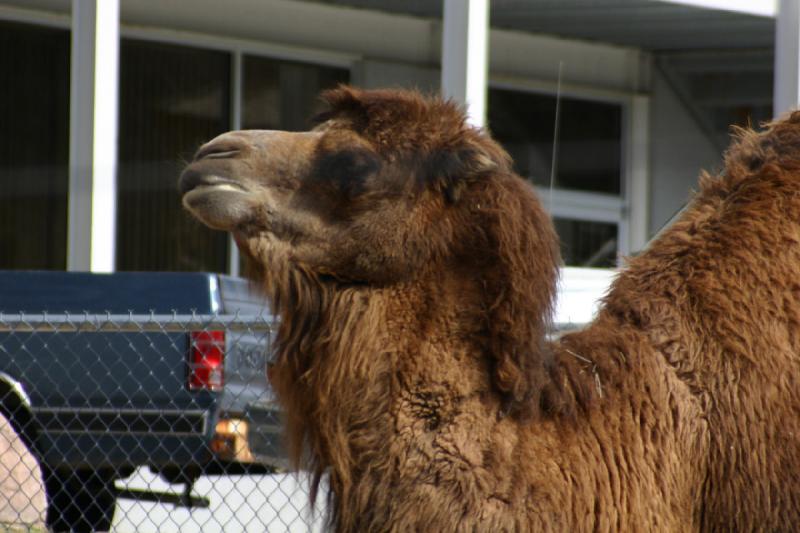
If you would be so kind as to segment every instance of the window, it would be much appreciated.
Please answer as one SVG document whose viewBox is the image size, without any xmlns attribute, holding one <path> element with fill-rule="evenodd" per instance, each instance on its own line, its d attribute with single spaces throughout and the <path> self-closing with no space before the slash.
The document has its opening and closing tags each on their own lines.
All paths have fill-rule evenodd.
<svg viewBox="0 0 800 533">
<path fill-rule="evenodd" d="M 230 57 L 228 53 L 150 42 L 125 39 L 121 42 L 117 242 L 117 270 L 195 270 L 224 271 L 226 267 L 228 239 L 224 233 L 210 230 L 193 220 L 182 208 L 176 184 L 180 172 L 200 144 L 230 129 L 230 97 L 229 93 Z"/>
<path fill-rule="evenodd" d="M 554 224 L 562 244 L 562 257 L 566 265 L 594 267 L 614 267 L 616 263 L 618 232 L 617 225 L 612 223 L 571 219 L 559 217 L 554 217 Z"/>
<path fill-rule="evenodd" d="M 530 180 L 538 188 L 542 202 L 554 217 L 554 222 L 562 242 L 562 254 L 568 266 L 615 266 L 622 218 L 622 105 L 565 97 L 561 98 L 556 162 L 553 166 L 553 147 L 555 134 L 556 96 L 496 88 L 489 90 L 489 126 L 493 135 L 509 152 L 514 159 L 517 172 Z M 553 191 L 549 190 L 553 173 Z"/>
<path fill-rule="evenodd" d="M 246 129 L 278 129 L 292 131 L 306 130 L 309 126 L 309 120 L 319 109 L 319 92 L 349 81 L 349 71 L 339 68 L 325 67 L 253 56 L 244 56 L 242 127 Z"/>
<path fill-rule="evenodd" d="M 0 22 L 0 71 L 7 75 L 0 87 L 0 206 L 0 241 L 2 245 L 0 269 L 64 269 L 66 265 L 66 245 L 69 133 L 69 84 L 70 36 L 68 31 L 14 23 Z"/>
</svg>

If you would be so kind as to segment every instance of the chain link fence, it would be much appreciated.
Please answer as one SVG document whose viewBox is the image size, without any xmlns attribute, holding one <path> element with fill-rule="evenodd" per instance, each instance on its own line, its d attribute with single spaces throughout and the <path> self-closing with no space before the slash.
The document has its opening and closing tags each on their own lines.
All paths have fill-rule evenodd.
<svg viewBox="0 0 800 533">
<path fill-rule="evenodd" d="M 273 317 L 229 315 L 0 314 L 0 531 L 222 532 L 263 531 L 315 531 L 323 529 L 323 509 L 310 509 L 304 476 L 289 472 L 282 447 L 280 415 L 267 383 L 269 344 L 274 331 Z"/>
</svg>

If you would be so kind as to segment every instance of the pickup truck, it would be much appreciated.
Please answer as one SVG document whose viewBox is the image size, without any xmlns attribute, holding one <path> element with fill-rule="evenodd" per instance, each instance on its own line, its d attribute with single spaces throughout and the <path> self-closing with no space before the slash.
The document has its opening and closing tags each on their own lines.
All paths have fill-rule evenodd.
<svg viewBox="0 0 800 533">
<path fill-rule="evenodd" d="M 215 274 L 193 273 L 121 273 L 107 274 L 9 271 L 0 272 L 0 410 L 10 421 L 39 462 L 46 485 L 48 527 L 54 531 L 92 531 L 109 529 L 118 497 L 149 499 L 181 505 L 208 505 L 202 500 L 191 496 L 192 483 L 201 475 L 270 471 L 284 464 L 278 412 L 267 384 L 266 370 L 272 319 L 261 297 L 253 294 L 245 280 Z M 123 478 L 145 465 L 171 483 L 185 483 L 183 496 L 117 489 L 114 481 Z"/>
</svg>

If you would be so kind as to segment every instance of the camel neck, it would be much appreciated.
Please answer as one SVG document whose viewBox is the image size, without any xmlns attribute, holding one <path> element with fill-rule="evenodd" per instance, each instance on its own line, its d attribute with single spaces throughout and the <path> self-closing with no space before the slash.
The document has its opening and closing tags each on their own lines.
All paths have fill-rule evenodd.
<svg viewBox="0 0 800 533">
<path fill-rule="evenodd" d="M 496 424 L 501 402 L 493 397 L 489 376 L 491 369 L 484 355 L 485 346 L 475 345 L 482 332 L 479 304 L 452 306 L 453 299 L 469 302 L 454 284 L 440 283 L 435 288 L 427 284 L 376 289 L 361 286 L 313 297 L 316 307 L 313 317 L 292 316 L 292 309 L 284 309 L 278 341 L 278 357 L 272 381 L 286 410 L 290 445 L 295 460 L 303 460 L 316 476 L 330 473 L 334 521 L 369 514 L 364 505 L 389 505 L 390 484 L 403 484 L 404 460 L 423 460 L 420 454 L 444 433 L 465 423 L 461 414 L 468 403 L 486 412 L 479 424 Z"/>
</svg>

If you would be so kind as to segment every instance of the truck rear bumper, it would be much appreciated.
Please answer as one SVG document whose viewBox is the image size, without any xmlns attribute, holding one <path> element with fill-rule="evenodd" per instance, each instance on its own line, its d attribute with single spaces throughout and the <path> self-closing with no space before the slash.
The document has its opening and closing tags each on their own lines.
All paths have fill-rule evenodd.
<svg viewBox="0 0 800 533">
<path fill-rule="evenodd" d="M 129 434 L 133 433 L 173 435 L 202 435 L 207 432 L 208 422 L 208 414 L 204 411 L 179 410 L 103 409 L 57 408 L 33 408 L 34 420 L 42 431 L 53 433 L 81 433 L 108 434 L 112 433 Z"/>
<path fill-rule="evenodd" d="M 183 437 L 135 434 L 123 435 L 107 435 L 55 433 L 41 433 L 37 439 L 37 449 L 42 460 L 50 467 L 89 468 L 96 469 L 125 467 L 143 465 L 202 465 L 210 459 L 207 438 L 201 436 Z"/>
<path fill-rule="evenodd" d="M 88 468 L 122 467 L 139 465 L 202 464 L 208 461 L 211 455 L 208 446 L 210 438 L 208 415 L 205 411 L 126 410 L 80 409 L 34 409 L 34 419 L 38 427 L 36 446 L 43 461 L 51 467 Z"/>
</svg>

